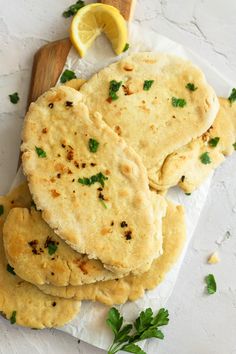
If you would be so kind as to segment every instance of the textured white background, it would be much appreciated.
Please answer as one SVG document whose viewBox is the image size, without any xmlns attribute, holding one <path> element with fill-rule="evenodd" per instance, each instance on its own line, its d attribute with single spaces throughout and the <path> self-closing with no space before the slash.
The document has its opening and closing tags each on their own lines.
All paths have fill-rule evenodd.
<svg viewBox="0 0 236 354">
<path fill-rule="evenodd" d="M 165 330 L 166 339 L 157 346 L 156 341 L 150 341 L 146 347 L 147 354 L 236 354 L 236 191 L 236 154 L 226 161 L 216 172 L 210 193 L 193 240 L 184 263 L 173 295 L 167 304 L 171 320 L 169 325 Z M 20 138 L 20 131 L 24 114 L 31 70 L 33 54 L 41 46 L 50 41 L 66 37 L 69 21 L 61 17 L 62 11 L 71 4 L 71 0 L 0 0 L 0 95 L 1 99 L 0 112 L 0 193 L 6 193 L 15 175 Z M 138 0 L 135 16 L 135 20 L 191 48 L 204 57 L 224 74 L 236 83 L 236 0 Z M 75 354 L 101 354 L 105 352 L 79 342 L 70 336 L 55 330 L 34 331 L 29 329 L 22 329 L 9 325 L 7 321 L 0 319 L 0 354 L 7 354 L 35 354 Z M 215 274 L 219 291 L 213 296 L 207 296 L 204 292 L 204 276 L 211 272 Z M 206 264 L 207 255 L 217 249 L 222 260 L 218 265 L 210 266 Z M 19 91 L 21 99 L 17 105 L 9 104 L 8 93 Z"/>
</svg>

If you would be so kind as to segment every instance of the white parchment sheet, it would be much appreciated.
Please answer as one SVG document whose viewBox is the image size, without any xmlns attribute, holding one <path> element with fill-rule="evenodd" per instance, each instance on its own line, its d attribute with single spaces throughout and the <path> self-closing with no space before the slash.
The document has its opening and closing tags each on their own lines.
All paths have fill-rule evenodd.
<svg viewBox="0 0 236 354">
<path fill-rule="evenodd" d="M 174 288 L 182 262 L 188 246 L 198 222 L 200 214 L 206 200 L 211 181 L 211 176 L 199 189 L 190 196 L 186 196 L 182 191 L 177 188 L 172 189 L 168 194 L 168 197 L 177 203 L 184 205 L 186 210 L 187 232 L 187 241 L 186 246 L 181 258 L 172 270 L 168 274 L 166 278 L 161 285 L 152 291 L 148 291 L 143 298 L 135 302 L 126 304 L 118 307 L 121 312 L 128 321 L 135 319 L 142 310 L 148 307 L 152 308 L 154 312 L 165 305 Z M 215 69 L 210 64 L 188 49 L 177 43 L 165 37 L 136 24 L 131 24 L 129 30 L 129 40 L 130 50 L 121 56 L 129 55 L 134 52 L 147 51 L 165 52 L 177 55 L 181 57 L 190 59 L 202 69 L 206 76 L 208 81 L 214 88 L 218 96 L 228 97 L 233 85 L 230 81 L 226 79 Z M 106 316 L 109 308 L 103 304 L 88 302 L 83 302 L 81 312 L 72 322 L 60 329 L 86 342 L 103 349 L 107 349 L 112 341 L 112 335 L 105 323 Z M 122 57 L 115 57 L 110 45 L 105 37 L 101 36 L 96 41 L 91 49 L 87 53 L 85 58 L 81 59 L 73 48 L 71 49 L 66 62 L 65 67 L 74 71 L 78 78 L 88 79 L 94 73 Z M 24 178 L 20 170 L 14 182 L 14 186 L 18 184 Z"/>
</svg>

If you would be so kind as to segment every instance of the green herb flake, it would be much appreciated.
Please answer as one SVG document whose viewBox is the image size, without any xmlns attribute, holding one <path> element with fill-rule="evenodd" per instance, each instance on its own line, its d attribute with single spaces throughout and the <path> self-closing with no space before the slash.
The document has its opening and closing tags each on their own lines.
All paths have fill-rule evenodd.
<svg viewBox="0 0 236 354">
<path fill-rule="evenodd" d="M 129 43 L 126 43 L 124 48 L 123 51 L 124 52 L 126 52 L 129 48 L 130 44 L 129 46 Z"/>
<path fill-rule="evenodd" d="M 42 158 L 46 158 L 46 156 L 47 156 L 45 151 L 39 147 L 36 147 L 35 145 L 35 150 L 38 156 L 38 157 Z"/>
<path fill-rule="evenodd" d="M 4 206 L 2 205 L 0 205 L 0 216 L 4 214 Z"/>
<path fill-rule="evenodd" d="M 236 149 L 236 141 L 233 145 L 234 149 L 235 151 Z M 1 215 L 1 214 L 0 213 L 0 215 Z"/>
<path fill-rule="evenodd" d="M 211 159 L 208 152 L 203 153 L 200 157 L 200 159 L 203 164 L 209 164 L 211 163 Z"/>
<path fill-rule="evenodd" d="M 187 104 L 185 99 L 180 98 L 172 97 L 172 106 L 175 107 L 180 107 L 182 108 Z"/>
<path fill-rule="evenodd" d="M 90 138 L 89 141 L 88 145 L 89 147 L 90 152 L 95 153 L 97 152 L 99 146 L 99 142 L 97 140 Z"/>
<path fill-rule="evenodd" d="M 99 199 L 99 200 L 104 208 L 107 209 L 108 208 L 104 201 L 101 199 Z"/>
<path fill-rule="evenodd" d="M 124 319 L 116 308 L 111 308 L 108 313 L 108 317 L 106 323 L 111 329 L 114 335 L 114 339 L 112 344 L 108 351 L 108 354 L 114 354 L 122 350 L 130 353 L 143 354 L 147 354 L 135 343 L 151 338 L 164 339 L 164 335 L 158 327 L 166 325 L 169 323 L 169 315 L 168 310 L 164 309 L 160 309 L 155 317 L 151 308 L 145 309 L 147 310 L 141 312 L 140 316 L 135 320 L 134 324 L 127 324 L 123 325 Z"/>
<path fill-rule="evenodd" d="M 185 195 L 190 196 L 192 194 L 190 193 L 185 193 Z"/>
<path fill-rule="evenodd" d="M 213 294 L 217 291 L 217 287 L 215 279 L 213 274 L 209 274 L 206 278 L 205 281 L 206 279 L 207 291 L 209 295 Z"/>
<path fill-rule="evenodd" d="M 14 104 L 17 104 L 20 98 L 19 97 L 18 93 L 16 92 L 14 93 L 9 95 L 10 102 Z"/>
<path fill-rule="evenodd" d="M 211 138 L 208 143 L 209 146 L 212 147 L 216 147 L 218 144 L 220 140 L 220 137 L 213 137 L 215 138 Z"/>
<path fill-rule="evenodd" d="M 11 267 L 8 263 L 7 265 L 7 271 L 13 275 L 17 275 L 16 274 L 13 267 Z"/>
<path fill-rule="evenodd" d="M 70 70 L 66 69 L 61 76 L 60 81 L 62 83 L 64 83 L 73 79 L 76 79 L 76 76 L 74 72 Z"/>
<path fill-rule="evenodd" d="M 80 0 L 78 1 L 74 4 L 70 6 L 69 7 L 66 11 L 64 11 L 62 15 L 64 16 L 62 17 L 68 18 L 75 15 L 78 11 L 79 10 L 83 7 L 85 6 L 85 5 L 84 1 Z"/>
<path fill-rule="evenodd" d="M 113 101 L 118 99 L 119 98 L 116 93 L 118 92 L 122 84 L 122 81 L 118 82 L 116 80 L 112 80 L 110 81 L 109 90 L 109 98 Z"/>
<path fill-rule="evenodd" d="M 236 101 L 236 88 L 233 88 L 231 93 L 229 97 L 228 98 L 228 99 L 231 104 Z"/>
<path fill-rule="evenodd" d="M 90 177 L 79 178 L 78 181 L 81 184 L 85 185 L 90 186 L 95 183 L 100 183 L 104 188 L 104 181 L 108 179 L 108 177 L 105 177 L 101 172 L 97 174 Z"/>
<path fill-rule="evenodd" d="M 143 90 L 148 91 L 150 89 L 154 82 L 154 80 L 145 80 L 143 86 Z"/>
<path fill-rule="evenodd" d="M 52 242 L 49 241 L 48 246 L 48 251 L 49 255 L 53 255 L 57 250 L 58 246 L 57 245 L 54 241 Z"/>
<path fill-rule="evenodd" d="M 198 88 L 193 84 L 195 83 L 186 83 L 188 84 L 184 87 L 186 88 L 190 91 L 196 91 Z"/>
<path fill-rule="evenodd" d="M 17 312 L 15 311 L 13 311 L 11 317 L 10 318 L 10 322 L 12 325 L 16 323 L 16 316 Z"/>
</svg>

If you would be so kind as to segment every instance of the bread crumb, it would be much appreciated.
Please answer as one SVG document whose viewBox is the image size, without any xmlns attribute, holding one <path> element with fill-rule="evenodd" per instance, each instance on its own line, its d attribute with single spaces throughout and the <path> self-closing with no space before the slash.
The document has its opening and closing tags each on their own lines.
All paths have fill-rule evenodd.
<svg viewBox="0 0 236 354">
<path fill-rule="evenodd" d="M 208 264 L 216 264 L 220 262 L 220 260 L 219 256 L 217 252 L 215 252 L 211 254 L 208 258 Z"/>
</svg>

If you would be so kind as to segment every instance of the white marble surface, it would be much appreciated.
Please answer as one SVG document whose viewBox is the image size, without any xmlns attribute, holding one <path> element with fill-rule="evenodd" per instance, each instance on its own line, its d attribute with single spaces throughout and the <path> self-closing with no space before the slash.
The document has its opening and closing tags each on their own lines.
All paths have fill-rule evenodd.
<svg viewBox="0 0 236 354">
<path fill-rule="evenodd" d="M 165 329 L 166 339 L 157 346 L 157 342 L 151 341 L 146 345 L 146 353 L 151 354 L 231 354 L 236 354 L 236 278 L 235 274 L 236 260 L 236 180 L 236 154 L 226 161 L 216 172 L 210 193 L 193 240 L 184 263 L 173 295 L 167 304 L 171 320 L 169 326 Z M 25 109 L 33 55 L 38 48 L 49 41 L 66 37 L 69 21 L 62 18 L 61 13 L 72 2 L 68 0 L 7 0 L 0 0 L 0 94 L 1 98 L 0 115 L 0 173 L 1 179 L 0 190 L 1 194 L 7 191 L 15 174 L 20 138 L 19 134 Z M 135 20 L 195 50 L 227 76 L 236 83 L 236 2 L 232 0 L 138 0 Z M 85 354 L 101 354 L 105 352 L 78 341 L 70 336 L 55 330 L 36 331 L 21 329 L 10 325 L 7 321 L 0 319 L 0 354 L 25 354 L 30 352 L 40 354 L 70 354 L 74 353 Z M 204 294 L 204 276 L 211 272 L 215 274 L 219 290 L 213 297 Z M 215 250 L 219 251 L 221 261 L 218 265 L 210 266 L 206 264 L 207 255 Z M 19 91 L 21 99 L 17 105 L 12 105 L 8 99 L 8 93 Z"/>
</svg>

